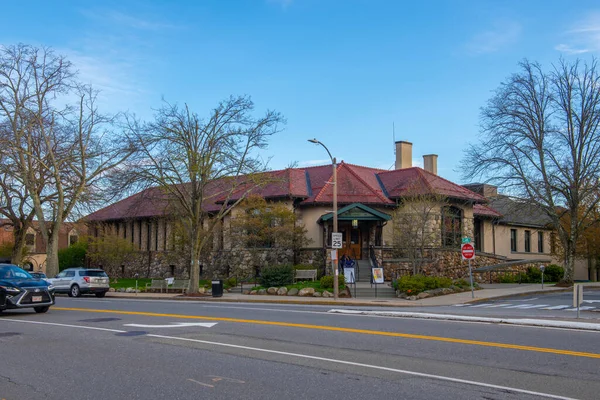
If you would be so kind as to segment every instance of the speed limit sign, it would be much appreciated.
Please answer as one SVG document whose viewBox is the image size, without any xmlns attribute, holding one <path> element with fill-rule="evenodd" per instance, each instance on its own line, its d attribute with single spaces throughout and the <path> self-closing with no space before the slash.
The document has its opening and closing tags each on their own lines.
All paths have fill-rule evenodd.
<svg viewBox="0 0 600 400">
<path fill-rule="evenodd" d="M 333 232 L 332 235 L 332 248 L 335 249 L 341 249 L 342 247 L 342 233 Z"/>
</svg>

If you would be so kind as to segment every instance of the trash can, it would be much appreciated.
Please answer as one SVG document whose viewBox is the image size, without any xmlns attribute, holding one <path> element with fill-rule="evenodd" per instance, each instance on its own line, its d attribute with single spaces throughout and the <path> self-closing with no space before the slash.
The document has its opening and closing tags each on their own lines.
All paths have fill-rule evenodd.
<svg viewBox="0 0 600 400">
<path fill-rule="evenodd" d="M 221 280 L 212 280 L 212 297 L 222 297 L 223 293 L 223 281 Z"/>
</svg>

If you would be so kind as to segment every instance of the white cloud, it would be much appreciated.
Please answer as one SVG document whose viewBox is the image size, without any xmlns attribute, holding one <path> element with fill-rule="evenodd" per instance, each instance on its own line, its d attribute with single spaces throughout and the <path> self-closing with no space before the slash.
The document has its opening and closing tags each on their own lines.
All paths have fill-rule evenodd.
<svg viewBox="0 0 600 400">
<path fill-rule="evenodd" d="M 572 29 L 565 32 L 566 42 L 555 46 L 555 49 L 566 54 L 580 54 L 600 51 L 600 12 L 590 13 L 583 19 L 575 23 Z"/>
<path fill-rule="evenodd" d="M 505 22 L 495 21 L 491 28 L 485 31 L 477 33 L 466 45 L 466 49 L 470 54 L 475 55 L 493 53 L 501 50 L 513 44 L 517 41 L 521 34 L 522 29 L 521 25 L 513 21 L 503 21 Z"/>
</svg>

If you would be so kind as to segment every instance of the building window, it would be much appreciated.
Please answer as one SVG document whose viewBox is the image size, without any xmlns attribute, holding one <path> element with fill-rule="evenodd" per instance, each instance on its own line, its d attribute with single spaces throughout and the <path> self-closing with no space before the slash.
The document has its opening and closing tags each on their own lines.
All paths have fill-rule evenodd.
<svg viewBox="0 0 600 400">
<path fill-rule="evenodd" d="M 35 234 L 28 233 L 25 237 L 25 244 L 28 246 L 33 246 L 35 243 Z"/>
<path fill-rule="evenodd" d="M 69 238 L 69 245 L 73 245 L 78 242 L 78 236 L 76 235 L 71 235 Z"/>
<path fill-rule="evenodd" d="M 544 233 L 540 231 L 539 233 L 538 231 L 538 251 L 539 253 L 543 253 L 544 251 Z"/>
<path fill-rule="evenodd" d="M 448 247 L 459 247 L 462 239 L 462 213 L 460 209 L 456 207 L 451 206 L 449 207 L 444 207 L 442 211 L 442 245 Z"/>
<path fill-rule="evenodd" d="M 531 252 L 531 231 L 527 230 L 525 230 L 524 235 L 524 244 L 525 252 Z"/>
<path fill-rule="evenodd" d="M 482 227 L 483 221 L 479 220 L 475 220 L 474 223 L 474 242 L 475 250 L 480 251 L 482 251 Z"/>
<path fill-rule="evenodd" d="M 511 246 L 511 250 L 512 252 L 516 252 L 517 250 L 517 230 L 515 229 L 511 229 L 510 234 Z"/>
</svg>

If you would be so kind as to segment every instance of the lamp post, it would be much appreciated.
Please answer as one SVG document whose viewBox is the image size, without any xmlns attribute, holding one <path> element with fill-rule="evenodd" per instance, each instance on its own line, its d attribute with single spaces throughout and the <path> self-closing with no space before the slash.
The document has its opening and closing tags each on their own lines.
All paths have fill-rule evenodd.
<svg viewBox="0 0 600 400">
<path fill-rule="evenodd" d="M 324 147 L 330 157 L 332 163 L 333 173 L 333 180 L 332 184 L 333 186 L 333 232 L 337 233 L 338 229 L 337 201 L 337 177 L 336 158 L 332 157 L 331 153 L 326 146 L 315 138 L 316 139 L 309 139 L 308 141 L 315 144 L 318 144 Z M 333 284 L 334 288 L 334 299 L 337 300 L 339 292 L 338 269 L 337 265 L 335 265 L 335 261 L 332 257 L 332 263 L 334 282 Z"/>
</svg>

